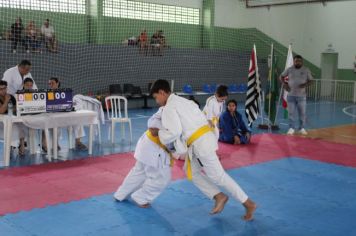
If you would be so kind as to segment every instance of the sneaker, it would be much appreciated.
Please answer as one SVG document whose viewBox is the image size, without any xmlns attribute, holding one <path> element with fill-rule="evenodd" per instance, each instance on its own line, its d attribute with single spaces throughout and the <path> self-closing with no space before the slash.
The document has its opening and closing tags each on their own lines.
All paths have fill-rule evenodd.
<svg viewBox="0 0 356 236">
<path fill-rule="evenodd" d="M 299 129 L 299 133 L 303 135 L 307 135 L 308 134 L 306 130 L 303 128 L 300 130 Z"/>
<path fill-rule="evenodd" d="M 295 132 L 296 131 L 292 128 L 290 128 L 287 133 L 287 135 L 293 135 Z"/>
</svg>

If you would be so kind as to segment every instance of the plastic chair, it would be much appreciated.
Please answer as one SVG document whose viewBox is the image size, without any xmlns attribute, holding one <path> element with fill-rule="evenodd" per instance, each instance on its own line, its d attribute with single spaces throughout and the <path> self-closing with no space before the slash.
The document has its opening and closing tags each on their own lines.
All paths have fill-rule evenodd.
<svg viewBox="0 0 356 236">
<path fill-rule="evenodd" d="M 124 84 L 123 87 L 123 95 L 127 97 L 133 96 L 132 95 L 134 89 L 134 85 L 132 84 Z"/>
<path fill-rule="evenodd" d="M 231 92 L 238 92 L 238 86 L 235 84 L 231 84 L 230 86 L 229 84 L 228 91 Z"/>
<path fill-rule="evenodd" d="M 212 84 L 210 87 L 210 92 L 214 94 L 215 93 L 218 86 L 216 84 Z"/>
<path fill-rule="evenodd" d="M 73 97 L 73 101 L 75 105 L 76 103 L 76 110 L 89 110 L 97 112 L 98 121 L 97 128 L 97 133 L 99 138 L 99 142 L 100 144 L 102 143 L 101 134 L 101 124 L 105 124 L 105 119 L 103 110 L 101 102 L 94 98 L 78 94 Z"/>
<path fill-rule="evenodd" d="M 202 92 L 210 93 L 211 92 L 211 88 L 209 84 L 204 84 L 202 90 L 204 91 Z"/>
<path fill-rule="evenodd" d="M 132 89 L 132 97 L 137 98 L 143 97 L 142 96 L 142 92 L 141 87 L 137 86 L 134 86 Z"/>
<path fill-rule="evenodd" d="M 183 90 L 184 93 L 192 94 L 193 92 L 192 86 L 188 84 L 186 85 L 184 85 Z"/>
<path fill-rule="evenodd" d="M 238 89 L 240 93 L 241 92 L 246 92 L 248 88 L 246 84 L 240 84 Z"/>
<path fill-rule="evenodd" d="M 109 94 L 112 95 L 121 95 L 122 93 L 121 85 L 119 84 L 113 84 L 109 85 Z"/>
<path fill-rule="evenodd" d="M 128 111 L 127 106 L 128 102 L 126 98 L 122 96 L 109 96 L 105 98 L 105 101 L 106 107 L 111 107 L 111 110 L 107 109 L 107 115 L 108 119 L 112 121 L 111 134 L 111 140 L 113 144 L 114 142 L 115 134 L 115 124 L 117 123 L 121 123 L 122 138 L 124 137 L 125 133 L 125 128 L 124 124 L 127 123 L 129 124 L 130 138 L 130 142 L 132 142 L 132 135 L 131 120 L 128 116 Z M 123 101 L 123 105 L 122 107 L 122 103 Z"/>
<path fill-rule="evenodd" d="M 147 90 L 148 88 L 147 93 L 150 94 L 153 83 L 154 82 L 150 82 L 149 84 L 148 82 Z"/>
</svg>

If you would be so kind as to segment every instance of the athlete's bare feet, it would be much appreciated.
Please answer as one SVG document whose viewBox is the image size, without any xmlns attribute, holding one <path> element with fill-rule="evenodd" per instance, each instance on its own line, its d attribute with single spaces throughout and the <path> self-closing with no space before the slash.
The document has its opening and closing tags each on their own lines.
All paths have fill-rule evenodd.
<svg viewBox="0 0 356 236">
<path fill-rule="evenodd" d="M 141 204 L 138 203 L 132 199 L 133 201 L 138 207 L 143 208 L 149 208 L 151 205 L 149 203 Z"/>
<path fill-rule="evenodd" d="M 244 208 L 245 206 L 246 213 L 243 217 L 244 220 L 249 221 L 253 220 L 253 215 L 257 207 L 257 206 L 252 200 L 248 199 L 243 203 Z"/>
<path fill-rule="evenodd" d="M 228 200 L 228 196 L 221 192 L 217 194 L 214 197 L 215 201 L 215 205 L 213 209 L 211 210 L 210 214 L 216 214 L 222 212 L 226 203 Z"/>
<path fill-rule="evenodd" d="M 137 204 L 138 207 L 143 208 L 149 208 L 151 205 L 148 203 L 144 204 L 140 205 L 142 204 Z"/>
</svg>

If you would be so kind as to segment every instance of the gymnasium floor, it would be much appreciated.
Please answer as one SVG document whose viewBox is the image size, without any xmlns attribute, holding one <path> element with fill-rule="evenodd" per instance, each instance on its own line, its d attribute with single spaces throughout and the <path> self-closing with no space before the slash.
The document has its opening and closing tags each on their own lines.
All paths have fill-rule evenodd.
<svg viewBox="0 0 356 236">
<path fill-rule="evenodd" d="M 87 152 L 68 151 L 65 138 L 60 141 L 61 148 L 60 159 L 72 161 L 59 161 L 47 163 L 44 153 L 20 158 L 14 153 L 11 162 L 11 167 L 0 170 L 0 235 L 356 235 L 354 224 L 356 217 L 356 154 L 356 109 L 345 103 L 326 102 L 308 102 L 308 138 L 282 135 L 288 130 L 287 120 L 280 119 L 280 131 L 274 134 L 262 133 L 267 131 L 254 129 L 253 144 L 246 146 L 237 147 L 220 143 L 218 154 L 224 167 L 258 205 L 254 221 L 245 222 L 240 218 L 244 211 L 240 204 L 231 198 L 221 214 L 213 216 L 208 214 L 213 202 L 206 198 L 185 178 L 181 168 L 183 163 L 177 162 L 173 169 L 173 181 L 169 186 L 156 200 L 149 209 L 140 209 L 130 201 L 119 203 L 113 201 L 112 194 L 133 165 L 132 151 L 137 140 L 145 129 L 147 118 L 156 110 L 130 110 L 130 116 L 133 120 L 133 146 L 126 140 L 117 139 L 117 143 L 113 147 L 107 140 L 109 123 L 102 127 L 104 144 L 94 144 L 94 158 L 87 158 Z"/>
</svg>

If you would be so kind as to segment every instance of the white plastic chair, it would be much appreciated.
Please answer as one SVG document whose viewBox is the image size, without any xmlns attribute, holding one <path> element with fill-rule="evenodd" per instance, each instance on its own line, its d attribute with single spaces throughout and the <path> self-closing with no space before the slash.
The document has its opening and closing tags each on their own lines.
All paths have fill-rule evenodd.
<svg viewBox="0 0 356 236">
<path fill-rule="evenodd" d="M 104 117 L 104 113 L 102 107 L 101 102 L 94 98 L 78 94 L 73 97 L 73 101 L 75 105 L 76 110 L 89 110 L 94 111 L 98 113 L 98 123 L 96 127 L 97 128 L 97 132 L 94 133 L 98 134 L 98 140 L 100 144 L 102 143 L 101 134 L 101 124 L 105 124 Z"/>
<path fill-rule="evenodd" d="M 129 124 L 130 140 L 131 143 L 132 141 L 132 135 L 131 120 L 128 116 L 128 112 L 127 107 L 128 102 L 126 98 L 122 96 L 109 96 L 105 98 L 105 104 L 107 109 L 107 113 L 108 119 L 112 121 L 111 132 L 111 139 L 112 143 L 114 143 L 115 135 L 115 124 L 117 123 L 121 123 L 122 138 L 124 138 L 125 132 L 125 128 L 124 124 L 127 123 Z M 123 105 L 122 107 L 122 103 L 123 101 Z"/>
</svg>

